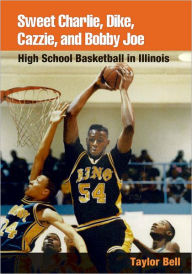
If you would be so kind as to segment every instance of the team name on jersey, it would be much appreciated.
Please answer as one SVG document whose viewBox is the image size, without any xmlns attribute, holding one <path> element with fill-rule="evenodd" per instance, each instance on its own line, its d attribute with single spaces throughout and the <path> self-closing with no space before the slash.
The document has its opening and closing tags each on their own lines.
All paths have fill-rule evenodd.
<svg viewBox="0 0 192 274">
<path fill-rule="evenodd" d="M 27 210 L 23 208 L 23 204 L 19 205 L 20 206 L 16 205 L 10 209 L 10 212 L 9 210 L 8 214 L 19 217 L 21 219 L 22 219 L 23 222 L 26 222 L 26 219 L 30 214 Z"/>
<path fill-rule="evenodd" d="M 89 179 L 93 179 L 104 180 L 105 182 L 109 181 L 112 177 L 113 171 L 109 168 L 104 169 L 103 167 L 98 167 L 95 166 L 91 167 L 81 168 L 77 170 L 78 177 L 76 181 L 78 183 L 82 181 L 85 181 Z"/>
</svg>

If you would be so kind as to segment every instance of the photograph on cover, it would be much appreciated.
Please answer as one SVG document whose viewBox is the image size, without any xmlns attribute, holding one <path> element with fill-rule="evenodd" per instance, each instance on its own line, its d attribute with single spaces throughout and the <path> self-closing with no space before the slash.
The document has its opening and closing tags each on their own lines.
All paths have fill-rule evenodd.
<svg viewBox="0 0 192 274">
<path fill-rule="evenodd" d="M 1 218 L 2 252 L 29 252 L 34 253 L 65 252 L 89 253 L 92 262 L 86 267 L 93 272 L 120 272 L 127 267 L 123 259 L 120 267 L 117 263 L 115 254 L 126 252 L 147 254 L 156 253 L 191 253 L 191 247 L 191 150 L 190 129 L 191 57 L 191 53 L 179 51 L 113 52 L 96 52 L 36 51 L 30 52 L 4 51 L 1 55 Z M 131 266 L 142 267 L 136 258 L 131 260 Z M 70 270 L 77 273 L 81 268 L 75 269 L 70 265 Z M 148 267 L 152 266 L 159 267 L 158 263 L 154 265 L 149 263 Z M 51 192 L 51 204 L 47 202 Z M 40 272 L 46 272 L 47 268 L 42 268 Z M 173 266 L 180 266 L 178 260 Z"/>
</svg>

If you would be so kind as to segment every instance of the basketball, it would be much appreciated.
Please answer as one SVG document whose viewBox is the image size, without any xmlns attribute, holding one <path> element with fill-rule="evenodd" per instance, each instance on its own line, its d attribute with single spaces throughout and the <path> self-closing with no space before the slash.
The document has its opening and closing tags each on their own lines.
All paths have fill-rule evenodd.
<svg viewBox="0 0 192 274">
<path fill-rule="evenodd" d="M 113 66 L 107 66 L 104 71 L 103 76 L 105 81 L 112 89 L 116 90 L 120 88 L 121 81 L 122 77 L 126 77 L 128 81 L 128 78 L 130 83 L 131 83 L 133 79 L 133 71 L 129 65 L 125 63 L 118 63 Z"/>
<path fill-rule="evenodd" d="M 119 89 L 120 84 L 121 80 L 121 75 L 118 73 L 117 66 L 107 66 L 104 71 L 103 74 L 104 79 L 107 84 L 113 89 L 115 90 Z"/>
</svg>

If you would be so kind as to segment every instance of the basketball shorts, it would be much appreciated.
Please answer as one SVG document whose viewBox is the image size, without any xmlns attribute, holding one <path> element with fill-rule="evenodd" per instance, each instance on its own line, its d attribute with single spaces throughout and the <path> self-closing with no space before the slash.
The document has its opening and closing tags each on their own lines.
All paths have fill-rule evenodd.
<svg viewBox="0 0 192 274">
<path fill-rule="evenodd" d="M 92 227 L 86 229 L 86 226 L 82 229 L 77 230 L 84 240 L 87 246 L 88 252 L 92 261 L 97 268 L 99 272 L 104 271 L 105 273 L 106 260 L 107 254 L 113 252 L 117 250 L 121 250 L 128 253 L 131 251 L 131 247 L 133 240 L 133 234 L 129 225 L 122 219 L 119 218 L 109 223 L 96 226 L 93 225 Z"/>
</svg>

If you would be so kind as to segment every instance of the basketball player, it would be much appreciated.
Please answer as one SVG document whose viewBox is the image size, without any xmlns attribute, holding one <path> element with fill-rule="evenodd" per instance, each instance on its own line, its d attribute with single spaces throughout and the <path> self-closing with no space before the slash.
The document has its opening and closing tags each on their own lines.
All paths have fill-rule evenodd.
<svg viewBox="0 0 192 274">
<path fill-rule="evenodd" d="M 86 252 L 86 247 L 83 240 L 70 225 L 64 223 L 63 219 L 54 209 L 49 202 L 49 200 L 54 193 L 54 186 L 50 179 L 44 175 L 41 174 L 45 160 L 48 154 L 57 126 L 65 115 L 65 112 L 68 106 L 67 104 L 61 104 L 58 109 L 52 112 L 50 119 L 50 125 L 41 143 L 33 164 L 30 176 L 30 181 L 25 193 L 25 197 L 10 209 L 1 227 L 0 233 L 1 239 L 1 253 L 26 253 L 32 250 L 39 235 L 47 229 L 49 225 L 53 225 L 67 235 L 73 241 L 79 252 Z"/>
<path fill-rule="evenodd" d="M 166 220 L 162 220 L 157 223 L 154 223 L 151 228 L 150 235 L 152 237 L 153 241 L 152 248 L 150 248 L 145 245 L 137 239 L 135 237 L 133 243 L 137 246 L 140 251 L 145 254 L 158 253 L 179 253 L 180 251 L 179 245 L 177 243 L 173 242 L 172 241 L 175 235 L 175 230 L 171 223 Z"/>
<path fill-rule="evenodd" d="M 118 72 L 122 78 L 122 88 L 120 92 L 121 98 L 121 112 L 123 128 L 116 145 L 109 154 L 104 154 L 109 143 L 108 134 L 108 128 L 97 124 L 90 126 L 86 140 L 87 146 L 87 150 L 84 149 L 80 142 L 79 138 L 77 118 L 80 112 L 88 100 L 95 92 L 99 92 L 99 89 L 111 89 L 105 81 L 103 75 L 104 69 L 97 79 L 92 85 L 73 100 L 67 111 L 67 116 L 64 125 L 64 139 L 66 158 L 69 175 L 65 182 L 70 181 L 75 215 L 79 225 L 77 230 L 84 240 L 87 246 L 90 257 L 95 264 L 99 272 L 106 272 L 106 259 L 110 260 L 110 254 L 113 253 L 113 258 L 109 264 L 113 266 L 118 258 L 118 254 L 130 252 L 133 236 L 131 229 L 119 216 L 121 212 L 121 196 L 120 192 L 121 186 L 121 175 L 129 160 L 131 154 L 130 150 L 134 131 L 134 121 L 132 107 L 128 95 L 128 88 L 133 79 L 133 72 L 131 68 L 126 72 L 119 67 Z"/>
<path fill-rule="evenodd" d="M 44 253 L 54 253 L 61 252 L 61 242 L 59 236 L 55 233 L 49 233 L 44 239 L 43 243 L 42 250 Z"/>
<path fill-rule="evenodd" d="M 43 245 L 42 248 L 43 254 L 34 254 L 33 261 L 33 273 L 61 273 L 63 265 L 65 265 L 66 261 L 64 254 L 60 253 L 61 251 L 61 241 L 59 237 L 56 233 L 50 233 L 48 234 L 47 234 L 43 241 Z"/>
</svg>

